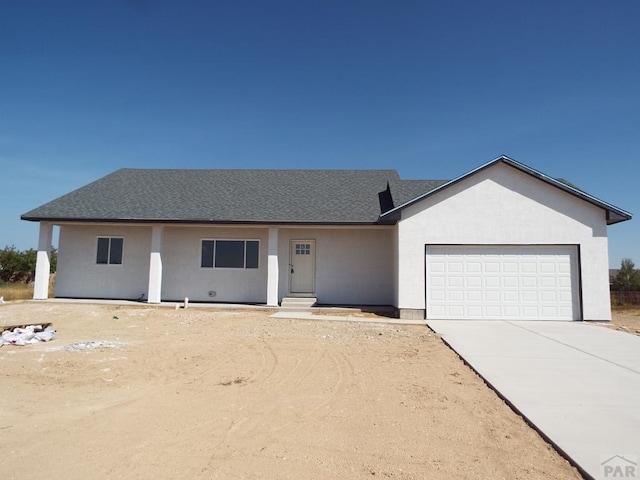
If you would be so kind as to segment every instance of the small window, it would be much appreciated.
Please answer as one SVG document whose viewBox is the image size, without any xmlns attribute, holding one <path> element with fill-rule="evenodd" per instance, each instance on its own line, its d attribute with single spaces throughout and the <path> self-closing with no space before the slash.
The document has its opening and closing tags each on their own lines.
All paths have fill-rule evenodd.
<svg viewBox="0 0 640 480">
<path fill-rule="evenodd" d="M 123 238 L 119 237 L 98 237 L 96 264 L 109 264 L 118 265 L 122 264 L 123 256 Z"/>
<path fill-rule="evenodd" d="M 259 242 L 251 240 L 250 241 L 240 240 L 203 240 L 201 250 L 201 267 L 206 268 L 227 268 L 250 269 L 257 269 L 259 266 Z"/>
<path fill-rule="evenodd" d="M 311 253 L 311 245 L 309 244 L 296 244 L 295 249 L 296 256 L 297 255 L 310 255 Z"/>
</svg>

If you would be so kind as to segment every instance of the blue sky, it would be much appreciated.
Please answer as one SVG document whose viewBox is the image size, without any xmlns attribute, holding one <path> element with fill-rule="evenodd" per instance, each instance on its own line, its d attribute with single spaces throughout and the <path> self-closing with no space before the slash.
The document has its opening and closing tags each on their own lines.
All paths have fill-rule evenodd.
<svg viewBox="0 0 640 480">
<path fill-rule="evenodd" d="M 0 20 L 0 247 L 34 248 L 37 244 L 37 224 L 19 220 L 19 215 L 121 167 L 158 168 L 396 168 L 403 178 L 452 179 L 504 154 L 551 176 L 565 178 L 589 193 L 631 213 L 640 214 L 639 176 L 640 170 L 640 2 L 636 0 L 440 1 L 331 1 L 157 1 L 153 0 L 39 1 L 2 2 Z M 635 219 L 609 228 L 610 264 L 615 268 L 625 256 L 640 264 L 640 230 Z"/>
</svg>

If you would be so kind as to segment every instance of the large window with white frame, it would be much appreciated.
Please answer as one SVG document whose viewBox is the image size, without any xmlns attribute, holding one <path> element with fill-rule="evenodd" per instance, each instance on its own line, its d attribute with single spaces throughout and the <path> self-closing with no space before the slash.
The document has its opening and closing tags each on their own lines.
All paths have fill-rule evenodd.
<svg viewBox="0 0 640 480">
<path fill-rule="evenodd" d="M 259 240 L 230 240 L 206 239 L 201 242 L 201 268 L 226 268 L 249 269 L 255 269 L 259 268 Z"/>
<path fill-rule="evenodd" d="M 124 239 L 121 237 L 98 237 L 97 242 L 97 248 L 96 263 L 106 265 L 121 265 L 123 260 L 123 247 Z"/>
</svg>

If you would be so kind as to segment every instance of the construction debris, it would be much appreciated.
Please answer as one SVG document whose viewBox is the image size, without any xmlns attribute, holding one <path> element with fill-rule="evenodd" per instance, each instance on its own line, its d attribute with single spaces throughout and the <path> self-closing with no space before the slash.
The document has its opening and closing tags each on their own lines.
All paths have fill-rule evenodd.
<svg viewBox="0 0 640 480">
<path fill-rule="evenodd" d="M 49 324 L 44 325 L 35 325 L 17 326 L 12 328 L 8 328 L 2 331 L 0 335 L 0 347 L 4 345 L 11 345 L 24 346 L 24 345 L 50 341 L 56 339 L 56 330 Z"/>
</svg>

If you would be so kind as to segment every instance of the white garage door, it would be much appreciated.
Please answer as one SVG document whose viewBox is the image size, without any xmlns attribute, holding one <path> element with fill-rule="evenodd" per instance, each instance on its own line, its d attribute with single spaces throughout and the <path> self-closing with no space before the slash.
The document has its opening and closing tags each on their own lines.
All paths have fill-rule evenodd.
<svg viewBox="0 0 640 480">
<path fill-rule="evenodd" d="M 427 319 L 447 319 L 576 320 L 580 318 L 577 254 L 576 246 L 426 246 L 426 295 Z"/>
</svg>

